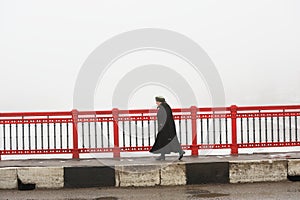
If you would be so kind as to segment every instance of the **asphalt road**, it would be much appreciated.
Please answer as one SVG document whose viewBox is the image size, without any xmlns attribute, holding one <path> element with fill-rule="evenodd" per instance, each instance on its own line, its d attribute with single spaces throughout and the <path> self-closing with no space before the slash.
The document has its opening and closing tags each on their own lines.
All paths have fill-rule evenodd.
<svg viewBox="0 0 300 200">
<path fill-rule="evenodd" d="M 192 185 L 187 186 L 165 187 L 132 188 L 97 188 L 75 189 L 45 190 L 32 190 L 28 191 L 8 190 L 0 190 L 0 199 L 25 200 L 25 199 L 36 200 L 55 200 L 125 200 L 156 200 L 160 199 L 165 200 L 172 200 L 176 199 L 185 200 L 210 199 L 226 200 L 229 199 L 254 200 L 261 199 L 281 199 L 285 200 L 292 199 L 298 200 L 300 197 L 300 182 L 279 182 L 275 183 L 263 183 L 241 184 L 226 184 Z"/>
</svg>

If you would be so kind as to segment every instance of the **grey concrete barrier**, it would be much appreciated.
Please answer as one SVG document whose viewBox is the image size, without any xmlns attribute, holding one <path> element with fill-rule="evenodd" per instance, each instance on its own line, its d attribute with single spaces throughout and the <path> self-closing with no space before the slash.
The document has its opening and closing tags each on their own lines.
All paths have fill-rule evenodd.
<svg viewBox="0 0 300 200">
<path fill-rule="evenodd" d="M 5 168 L 0 168 L 0 189 L 16 189 L 18 188 L 17 175 L 17 168 L 13 167 L 9 167 Z"/>
<path fill-rule="evenodd" d="M 187 184 L 196 184 L 215 183 L 228 183 L 229 181 L 229 166 L 228 162 L 210 162 L 208 163 L 188 163 L 186 164 L 186 168 Z"/>
<path fill-rule="evenodd" d="M 116 186 L 119 187 L 124 187 L 133 186 L 137 187 L 144 186 L 153 186 L 160 185 L 160 170 L 161 166 L 159 165 L 125 165 L 123 166 L 117 166 L 115 167 L 116 179 Z"/>
<path fill-rule="evenodd" d="M 289 159 L 288 162 L 288 176 L 300 176 L 300 159 Z"/>
<path fill-rule="evenodd" d="M 59 167 L 3 167 L 0 168 L 0 189 L 20 189 L 20 181 L 22 187 L 34 185 L 34 188 L 45 188 L 49 189 L 66 188 L 109 187 L 107 186 L 124 187 L 141 187 L 162 185 L 163 186 L 168 186 L 198 184 L 215 183 L 240 183 L 284 181 L 291 177 L 296 178 L 300 177 L 300 159 L 264 159 L 260 160 L 239 160 L 231 161 L 209 162 L 159 162 L 147 164 L 134 164 L 106 166 L 87 166 L 83 165 Z"/>
<path fill-rule="evenodd" d="M 176 163 L 172 164 L 163 164 L 161 165 L 160 174 L 160 185 L 169 186 L 182 185 L 186 185 L 186 167 L 185 163 Z"/>
<path fill-rule="evenodd" d="M 82 166 L 80 167 L 65 167 L 64 170 L 64 186 L 67 188 L 79 188 L 98 187 L 115 186 L 115 171 L 114 167 L 106 166 Z"/>
<path fill-rule="evenodd" d="M 126 187 L 131 186 L 140 187 L 162 185 L 166 186 L 171 185 L 169 186 L 180 185 L 186 185 L 186 169 L 185 164 L 177 163 L 161 163 L 163 164 L 151 165 L 141 165 L 143 164 L 135 165 L 130 165 L 116 166 L 116 187 Z"/>
<path fill-rule="evenodd" d="M 248 183 L 257 182 L 278 181 L 282 181 L 287 180 L 287 160 L 244 160 L 242 161 L 230 161 L 229 164 L 229 177 L 230 183 Z"/>
<path fill-rule="evenodd" d="M 63 167 L 20 167 L 18 168 L 17 169 L 17 175 L 19 180 L 24 184 L 35 184 L 36 189 L 37 188 L 49 188 L 54 189 L 63 188 L 64 186 L 64 172 Z"/>
</svg>

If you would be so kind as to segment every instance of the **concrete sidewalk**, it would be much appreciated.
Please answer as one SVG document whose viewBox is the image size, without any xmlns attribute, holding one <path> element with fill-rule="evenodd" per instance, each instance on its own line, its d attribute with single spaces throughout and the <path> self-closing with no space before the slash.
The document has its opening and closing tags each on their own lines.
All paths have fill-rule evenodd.
<svg viewBox="0 0 300 200">
<path fill-rule="evenodd" d="M 210 183 L 241 183 L 256 182 L 279 181 L 284 181 L 292 177 L 297 178 L 300 174 L 300 152 L 292 152 L 288 153 L 280 153 L 258 154 L 231 156 L 201 156 L 197 157 L 185 156 L 182 161 L 178 161 L 178 156 L 168 156 L 165 161 L 156 161 L 154 157 L 126 158 L 114 159 L 110 158 L 88 159 L 73 160 L 69 159 L 47 159 L 43 160 L 39 159 L 29 160 L 8 160 L 0 161 L 0 189 L 17 189 L 29 187 L 40 188 L 75 188 L 98 187 L 108 186 L 125 187 L 132 186 L 136 187 L 143 186 L 172 185 L 184 185 Z"/>
<path fill-rule="evenodd" d="M 87 158 L 75 160 L 73 159 L 34 159 L 12 160 L 4 160 L 0 161 L 0 168 L 7 167 L 56 167 L 69 167 L 92 166 L 104 166 L 127 165 L 132 165 L 143 164 L 147 165 L 151 164 L 155 165 L 156 164 L 166 163 L 165 164 L 177 162 L 182 163 L 200 163 L 223 162 L 235 161 L 264 160 L 269 159 L 273 160 L 280 159 L 300 159 L 300 152 L 291 152 L 287 153 L 270 153 L 248 154 L 244 154 L 236 156 L 227 155 L 217 156 L 200 156 L 196 157 L 192 156 L 184 156 L 182 160 L 180 161 L 177 160 L 178 156 L 166 156 L 166 161 L 155 161 L 156 156 L 148 157 L 126 157 L 117 159 L 111 158 Z"/>
</svg>

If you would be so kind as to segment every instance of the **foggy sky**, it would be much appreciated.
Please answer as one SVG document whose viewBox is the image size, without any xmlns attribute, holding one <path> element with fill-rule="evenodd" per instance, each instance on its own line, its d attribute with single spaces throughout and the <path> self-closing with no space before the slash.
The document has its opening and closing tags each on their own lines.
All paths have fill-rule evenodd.
<svg viewBox="0 0 300 200">
<path fill-rule="evenodd" d="M 124 32 L 141 28 L 158 28 L 171 30 L 185 35 L 199 44 L 207 53 L 214 63 L 222 80 L 226 97 L 225 104 L 250 105 L 299 104 L 300 100 L 300 36 L 300 3 L 296 0 L 232 0 L 180 1 L 176 0 L 154 1 L 127 0 L 123 1 L 76 1 L 72 0 L 58 1 L 39 1 L 30 0 L 24 1 L 0 0 L 0 112 L 15 111 L 71 110 L 73 106 L 73 95 L 76 79 L 81 67 L 91 52 L 105 41 L 116 35 Z M 167 63 L 185 65 L 163 54 L 158 55 L 145 51 L 143 55 L 132 55 L 119 61 L 116 65 L 123 66 L 121 74 L 117 75 L 112 72 L 108 74 L 103 88 L 95 92 L 95 108 L 99 110 L 104 109 L 111 109 L 111 93 L 120 78 L 130 66 L 144 64 L 151 64 L 153 58 L 156 64 Z M 130 108 L 152 107 L 154 103 L 152 96 L 161 93 L 167 96 L 173 107 L 190 105 L 180 105 L 170 91 L 166 91 L 156 86 L 151 87 L 147 86 L 132 94 L 129 104 Z M 210 106 L 209 95 L 200 79 L 198 84 L 192 81 L 199 94 L 199 106 Z"/>
</svg>

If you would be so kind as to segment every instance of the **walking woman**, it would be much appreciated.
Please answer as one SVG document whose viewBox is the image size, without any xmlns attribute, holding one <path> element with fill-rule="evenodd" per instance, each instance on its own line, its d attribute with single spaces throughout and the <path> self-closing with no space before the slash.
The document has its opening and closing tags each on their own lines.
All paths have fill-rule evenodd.
<svg viewBox="0 0 300 200">
<path fill-rule="evenodd" d="M 158 131 L 156 139 L 154 144 L 150 151 L 151 153 L 158 154 L 162 154 L 155 160 L 165 160 L 165 154 L 168 154 L 172 152 L 179 153 L 179 158 L 177 159 L 181 160 L 185 152 L 182 149 L 176 134 L 176 130 L 175 123 L 173 117 L 172 110 L 168 104 L 166 102 L 164 97 L 160 96 L 156 97 L 155 98 L 156 102 L 158 111 L 157 110 Z"/>
</svg>

